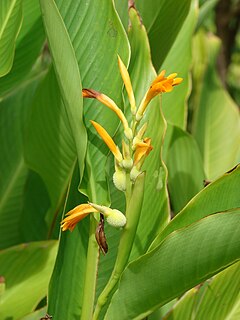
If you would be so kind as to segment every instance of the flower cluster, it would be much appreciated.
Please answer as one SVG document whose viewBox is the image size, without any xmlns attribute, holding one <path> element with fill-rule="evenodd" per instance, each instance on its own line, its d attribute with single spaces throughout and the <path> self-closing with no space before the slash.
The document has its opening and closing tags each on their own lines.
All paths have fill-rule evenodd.
<svg viewBox="0 0 240 320">
<path fill-rule="evenodd" d="M 115 171 L 113 177 L 113 182 L 117 189 L 126 193 L 131 191 L 138 176 L 141 172 L 142 165 L 153 148 L 151 144 L 151 138 L 144 136 L 147 128 L 147 123 L 141 123 L 141 121 L 151 100 L 157 95 L 166 92 L 172 91 L 174 87 L 182 82 L 182 78 L 177 78 L 176 72 L 166 77 L 164 69 L 152 83 L 142 100 L 138 108 L 137 108 L 130 78 L 126 67 L 119 56 L 118 61 L 119 68 L 128 96 L 131 108 L 132 120 L 130 124 L 122 111 L 111 98 L 100 92 L 90 89 L 83 89 L 82 94 L 84 98 L 92 98 L 97 100 L 113 111 L 118 117 L 122 123 L 124 135 L 121 149 L 117 146 L 105 129 L 98 123 L 92 120 L 91 122 L 97 132 L 113 154 L 115 163 Z M 123 227 L 126 223 L 126 218 L 124 214 L 118 210 L 91 203 L 79 205 L 67 213 L 67 217 L 62 221 L 61 226 L 63 231 L 68 229 L 72 231 L 78 222 L 89 214 L 98 212 L 105 216 L 108 223 L 115 227 Z"/>
</svg>

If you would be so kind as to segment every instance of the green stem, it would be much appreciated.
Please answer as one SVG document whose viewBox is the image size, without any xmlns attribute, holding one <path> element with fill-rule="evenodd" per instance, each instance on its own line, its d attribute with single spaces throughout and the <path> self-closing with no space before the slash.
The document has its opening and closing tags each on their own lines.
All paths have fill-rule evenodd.
<svg viewBox="0 0 240 320">
<path fill-rule="evenodd" d="M 118 248 L 118 252 L 116 260 L 115 265 L 110 278 L 106 286 L 100 295 L 98 299 L 95 311 L 93 316 L 93 320 L 98 320 L 101 311 L 103 307 L 107 302 L 110 295 L 118 282 L 121 275 L 124 269 L 128 262 L 134 240 L 140 216 L 142 206 L 144 190 L 144 181 L 145 173 L 139 175 L 134 185 L 132 195 L 127 204 L 126 216 L 127 218 L 127 223 L 123 230 Z"/>
<path fill-rule="evenodd" d="M 87 257 L 86 271 L 85 276 L 84 291 L 82 307 L 81 320 L 91 320 L 93 312 L 95 296 L 96 288 L 97 273 L 98 265 L 99 253 L 99 249 L 95 239 L 95 231 L 97 226 L 97 222 L 93 215 L 90 218 L 90 224 L 89 237 Z"/>
</svg>

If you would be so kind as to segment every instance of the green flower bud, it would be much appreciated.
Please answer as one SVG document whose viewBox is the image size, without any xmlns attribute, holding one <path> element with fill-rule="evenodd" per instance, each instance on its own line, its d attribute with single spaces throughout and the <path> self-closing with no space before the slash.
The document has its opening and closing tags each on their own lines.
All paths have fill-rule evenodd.
<svg viewBox="0 0 240 320">
<path fill-rule="evenodd" d="M 126 173 L 125 171 L 120 169 L 121 168 L 115 168 L 117 169 L 113 176 L 113 181 L 116 188 L 121 191 L 125 191 L 126 189 Z"/>
<path fill-rule="evenodd" d="M 133 164 L 133 160 L 131 158 L 129 159 L 124 159 L 122 162 L 123 167 L 128 170 L 130 170 L 132 168 Z"/>
<path fill-rule="evenodd" d="M 116 209 L 110 209 L 108 213 L 106 215 L 106 220 L 109 224 L 110 225 L 117 228 L 124 227 L 126 223 L 126 218 L 124 214 L 120 211 Z"/>
<path fill-rule="evenodd" d="M 128 140 L 131 140 L 133 138 L 133 134 L 131 128 L 127 127 L 129 128 L 125 128 L 124 133 L 124 134 Z"/>
</svg>

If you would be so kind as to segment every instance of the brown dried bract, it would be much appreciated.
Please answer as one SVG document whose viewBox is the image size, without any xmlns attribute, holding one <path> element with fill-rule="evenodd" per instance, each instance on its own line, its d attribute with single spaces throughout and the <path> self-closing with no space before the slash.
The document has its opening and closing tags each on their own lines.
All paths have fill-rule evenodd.
<svg viewBox="0 0 240 320">
<path fill-rule="evenodd" d="M 88 89 L 84 88 L 86 89 L 82 89 L 82 96 L 85 98 L 97 98 L 97 96 L 101 95 L 101 93 L 92 89 Z"/>
<path fill-rule="evenodd" d="M 104 218 L 103 214 L 100 214 L 100 221 L 97 228 L 96 229 L 95 235 L 97 243 L 98 243 L 99 247 L 104 255 L 108 252 L 108 247 L 105 234 L 104 231 Z"/>
</svg>

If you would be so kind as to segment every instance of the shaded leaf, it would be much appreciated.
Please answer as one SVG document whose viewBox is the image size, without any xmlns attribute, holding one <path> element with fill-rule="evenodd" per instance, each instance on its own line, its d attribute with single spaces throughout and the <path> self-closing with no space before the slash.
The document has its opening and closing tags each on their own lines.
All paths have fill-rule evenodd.
<svg viewBox="0 0 240 320">
<path fill-rule="evenodd" d="M 209 37 L 199 34 L 195 42 L 195 48 L 194 55 L 198 70 L 195 70 L 194 77 L 194 82 L 196 86 L 193 99 L 195 109 L 193 121 L 193 135 L 198 143 L 203 157 L 204 167 L 207 179 L 211 180 L 215 179 L 229 169 L 238 163 L 239 150 L 240 124 L 239 110 L 235 104 L 221 84 L 215 68 L 216 59 L 219 49 L 219 40 L 215 37 Z M 198 66 L 203 64 L 207 62 L 204 69 L 200 71 Z"/>
<path fill-rule="evenodd" d="M 139 11 L 141 15 L 148 34 L 150 44 L 153 63 L 157 71 L 159 69 L 166 57 L 177 36 L 180 31 L 185 19 L 186 19 L 190 6 L 191 1 L 189 0 L 182 1 L 180 0 L 171 1 L 167 0 L 156 0 L 144 1 L 136 0 L 136 6 Z"/>
<path fill-rule="evenodd" d="M 192 38 L 195 26 L 197 19 L 197 1 L 192 1 L 192 3 L 188 15 L 185 20 L 182 27 L 175 40 L 162 65 L 161 66 L 161 70 L 163 69 L 167 70 L 167 74 L 178 73 L 178 76 L 183 78 L 183 82 L 170 93 L 172 94 L 163 94 L 162 98 L 163 112 L 165 117 L 167 121 L 183 129 L 186 128 L 187 116 L 187 100 L 190 93 L 191 81 L 190 74 L 190 70 L 192 67 Z"/>
<path fill-rule="evenodd" d="M 203 188 L 204 175 L 203 165 L 199 149 L 193 137 L 186 132 L 175 126 L 168 124 L 167 132 L 164 143 L 164 157 L 168 170 L 169 175 L 168 178 L 168 187 L 170 194 L 171 206 L 174 212 L 176 213 L 186 205 L 189 200 Z"/>
<path fill-rule="evenodd" d="M 24 221 L 23 214 L 23 198 L 25 190 L 25 184 L 27 180 L 28 170 L 23 157 L 23 133 L 30 105 L 32 101 L 39 79 L 37 79 L 0 102 L 0 130 L 1 149 L 0 158 L 1 169 L 0 174 L 0 238 L 0 247 L 3 248 L 19 243 L 25 240 L 21 231 L 22 227 L 19 222 Z"/>
</svg>

